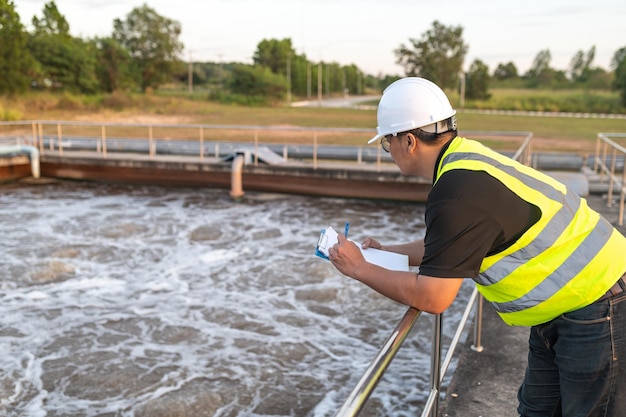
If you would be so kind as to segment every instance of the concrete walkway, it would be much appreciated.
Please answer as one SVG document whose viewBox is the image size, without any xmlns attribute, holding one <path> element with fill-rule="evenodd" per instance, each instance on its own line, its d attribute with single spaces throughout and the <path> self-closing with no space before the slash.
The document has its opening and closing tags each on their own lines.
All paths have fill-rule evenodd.
<svg viewBox="0 0 626 417">
<path fill-rule="evenodd" d="M 485 303 L 483 309 L 483 318 L 482 345 L 485 349 L 480 353 L 470 349 L 474 339 L 470 336 L 466 344 L 458 347 L 460 356 L 456 369 L 444 398 L 440 404 L 439 417 L 517 417 L 517 391 L 523 379 L 527 361 L 529 327 L 510 327 L 503 323 L 491 306 Z M 590 207 L 599 212 L 613 224 L 621 233 L 626 235 L 626 226 L 618 226 L 618 205 L 608 208 L 606 198 L 599 194 L 589 194 L 586 198 Z"/>
</svg>

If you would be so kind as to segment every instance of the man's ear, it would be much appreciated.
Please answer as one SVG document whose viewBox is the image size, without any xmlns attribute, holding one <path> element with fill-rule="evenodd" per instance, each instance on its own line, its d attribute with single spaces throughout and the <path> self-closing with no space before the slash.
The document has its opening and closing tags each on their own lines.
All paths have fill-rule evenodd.
<svg viewBox="0 0 626 417">
<path fill-rule="evenodd" d="M 408 143 L 408 149 L 410 153 L 416 146 L 417 144 L 417 139 L 414 135 L 413 133 L 409 133 L 408 135 L 407 133 Z"/>
</svg>

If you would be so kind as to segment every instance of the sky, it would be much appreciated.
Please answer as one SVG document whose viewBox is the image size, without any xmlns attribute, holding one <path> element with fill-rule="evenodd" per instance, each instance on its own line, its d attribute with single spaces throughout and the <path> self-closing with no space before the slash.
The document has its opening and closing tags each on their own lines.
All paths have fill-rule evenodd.
<svg viewBox="0 0 626 417">
<path fill-rule="evenodd" d="M 113 21 L 117 18 L 124 20 L 133 9 L 146 4 L 162 16 L 180 22 L 182 29 L 180 39 L 185 47 L 182 59 L 195 61 L 252 63 L 252 57 L 258 44 L 265 39 L 290 39 L 297 54 L 303 54 L 312 62 L 332 62 L 342 65 L 355 65 L 369 75 L 404 75 L 403 69 L 396 64 L 394 50 L 403 45 L 411 47 L 411 39 L 421 39 L 437 20 L 447 27 L 462 26 L 464 41 L 469 47 L 464 66 L 466 71 L 476 58 L 487 64 L 491 73 L 500 63 L 513 62 L 521 75 L 527 71 L 540 51 L 548 49 L 552 57 L 550 67 L 568 72 L 572 58 L 579 51 L 587 52 L 595 45 L 596 51 L 592 65 L 608 70 L 615 51 L 626 46 L 626 0 L 528 0 L 511 2 L 504 0 L 439 0 L 426 2 L 422 0 L 139 0 L 55 0 L 58 10 L 68 21 L 71 35 L 86 38 L 110 36 L 113 31 Z M 50 0 L 13 0 L 23 25 L 30 31 L 33 16 L 42 17 L 44 6 Z"/>
</svg>

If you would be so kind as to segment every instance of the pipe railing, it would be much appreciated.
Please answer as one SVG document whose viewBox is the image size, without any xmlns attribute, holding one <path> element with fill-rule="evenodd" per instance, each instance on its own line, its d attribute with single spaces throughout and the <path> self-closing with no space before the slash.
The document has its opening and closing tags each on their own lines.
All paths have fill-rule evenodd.
<svg viewBox="0 0 626 417">
<path fill-rule="evenodd" d="M 155 157 L 162 142 L 187 141 L 193 144 L 193 150 L 202 160 L 208 148 L 206 132 L 231 131 L 230 141 L 212 141 L 216 158 L 233 142 L 232 132 L 252 131 L 254 148 L 258 150 L 260 132 L 283 137 L 291 133 L 312 135 L 312 148 L 306 151 L 312 155 L 313 165 L 316 169 L 318 159 L 324 159 L 320 154 L 320 134 L 333 135 L 339 138 L 346 135 L 370 136 L 372 129 L 282 127 L 260 126 L 140 124 L 129 124 L 45 121 L 25 121 L 21 122 L 0 122 L 0 127 L 27 125 L 32 129 L 31 143 L 42 152 L 55 152 L 63 156 L 64 149 L 81 150 L 72 141 L 85 138 L 93 150 L 106 159 L 115 148 L 111 145 L 117 141 L 110 133 L 112 129 L 121 129 L 127 133 L 131 129 L 140 129 L 139 137 L 127 138 L 134 146 L 131 151 L 147 153 L 150 159 Z M 480 352 L 482 348 L 480 339 L 482 323 L 482 298 L 474 289 L 442 363 L 441 359 L 442 315 L 434 315 L 431 360 L 430 391 L 422 416 L 436 417 L 438 410 L 441 384 L 447 372 L 454 353 L 474 305 L 477 305 L 474 323 L 474 342 L 471 348 Z M 341 417 L 358 415 L 422 312 L 409 308 L 336 415 Z M 512 157 L 529 166 L 532 159 L 532 132 L 520 132 L 466 131 L 459 134 L 469 137 L 503 137 L 520 136 L 524 138 L 522 144 Z M 390 156 L 381 153 L 381 147 L 358 147 L 355 159 L 358 164 L 367 159 L 375 161 L 379 170 L 384 158 L 391 162 Z M 331 159 L 348 160 L 354 156 L 354 147 L 349 147 L 349 157 L 340 153 L 346 150 L 336 146 L 330 151 Z M 69 126 L 81 131 L 80 136 L 68 134 Z M 53 134 L 44 135 L 44 126 L 56 128 Z M 285 144 L 282 151 L 285 161 L 290 153 Z M 96 128 L 99 133 L 95 135 L 88 135 L 84 132 Z M 162 138 L 158 139 L 154 129 L 161 131 Z M 297 142 L 305 144 L 289 146 L 307 146 L 306 140 Z M 189 131 L 197 130 L 197 135 L 190 135 Z M 29 134 L 21 133 L 25 139 Z M 179 133 L 186 128 L 187 133 Z"/>
<path fill-rule="evenodd" d="M 432 335 L 431 364 L 429 394 L 421 417 L 436 417 L 438 412 L 441 389 L 441 385 L 448 370 L 457 346 L 471 313 L 472 308 L 476 305 L 476 312 L 474 320 L 474 338 L 471 349 L 481 353 L 483 349 L 481 344 L 482 324 L 482 306 L 483 298 L 474 287 L 458 326 L 447 350 L 446 357 L 441 362 L 441 338 L 443 321 L 442 314 L 434 315 Z M 410 306 L 405 315 L 365 372 L 338 412 L 334 417 L 350 417 L 359 415 L 377 384 L 403 342 L 419 317 L 420 312 Z M 524 141 L 512 157 L 527 165 L 532 162 L 532 133 L 527 133 Z"/>
<path fill-rule="evenodd" d="M 624 208 L 626 197 L 626 170 L 624 164 L 626 157 L 626 148 L 610 138 L 626 138 L 626 133 L 598 133 L 597 137 L 593 171 L 600 174 L 600 181 L 603 182 L 607 176 L 608 178 L 607 206 L 612 208 L 613 202 L 613 196 L 616 190 L 620 191 L 619 203 L 618 222 L 619 226 L 624 226 Z M 618 166 L 618 160 L 621 160 L 621 167 Z M 617 175 L 620 170 L 622 175 Z"/>
<path fill-rule="evenodd" d="M 410 307 L 405 313 L 403 317 L 384 344 L 359 381 L 346 400 L 336 416 L 355 416 L 359 413 L 382 376 L 417 320 L 421 314 L 420 310 Z"/>
<path fill-rule="evenodd" d="M 41 156 L 50 151 L 64 156 L 68 151 L 93 151 L 105 159 L 115 152 L 146 154 L 152 160 L 160 153 L 196 156 L 202 160 L 212 154 L 216 159 L 226 156 L 235 146 L 244 144 L 252 147 L 266 146 L 286 160 L 290 157 L 311 159 L 315 169 L 319 160 L 351 160 L 357 163 L 374 162 L 379 171 L 386 164 L 393 164 L 390 156 L 382 151 L 380 146 L 366 146 L 364 140 L 372 135 L 372 129 L 352 128 L 332 128 L 281 126 L 184 124 L 124 124 L 109 122 L 53 121 L 33 121 L 0 122 L 0 136 L 6 131 L 23 138 L 39 149 Z M 533 135 L 528 132 L 460 131 L 461 136 L 479 138 L 510 137 L 522 137 L 527 143 Z M 341 146 L 336 143 L 363 143 L 363 146 Z M 258 164 L 256 157 L 253 163 Z"/>
</svg>

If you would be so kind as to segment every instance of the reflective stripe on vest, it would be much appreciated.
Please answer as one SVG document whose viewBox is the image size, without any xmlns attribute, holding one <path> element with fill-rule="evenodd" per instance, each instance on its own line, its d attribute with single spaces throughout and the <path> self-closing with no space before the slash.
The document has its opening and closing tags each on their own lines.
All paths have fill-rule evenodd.
<svg viewBox="0 0 626 417">
<path fill-rule="evenodd" d="M 626 238 L 614 229 L 611 224 L 589 208 L 584 200 L 553 178 L 490 150 L 479 143 L 462 138 L 456 138 L 445 152 L 437 174 L 437 180 L 445 172 L 455 169 L 483 171 L 500 181 L 519 197 L 541 209 L 541 216 L 538 222 L 532 226 L 512 245 L 503 251 L 486 257 L 481 265 L 479 276 L 475 278 L 479 290 L 487 300 L 491 302 L 505 322 L 512 325 L 533 325 L 548 321 L 565 312 L 574 310 L 590 304 L 604 294 L 626 270 Z"/>
</svg>

